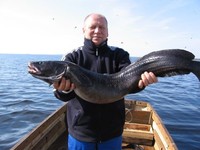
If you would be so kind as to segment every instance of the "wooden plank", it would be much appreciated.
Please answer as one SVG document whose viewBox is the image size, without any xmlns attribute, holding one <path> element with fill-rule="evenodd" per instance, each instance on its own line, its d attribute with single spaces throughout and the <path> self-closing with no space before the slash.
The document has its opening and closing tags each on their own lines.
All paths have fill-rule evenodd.
<svg viewBox="0 0 200 150">
<path fill-rule="evenodd" d="M 129 100 L 125 100 L 125 108 L 131 110 L 129 109 L 134 110 L 146 110 L 147 111 L 148 110 L 147 106 L 148 107 L 147 103 L 142 101 Z"/>
<path fill-rule="evenodd" d="M 162 140 L 160 136 L 159 135 L 155 129 L 154 133 L 155 145 L 154 147 L 157 149 L 159 149 L 166 150 L 166 149 Z"/>
<path fill-rule="evenodd" d="M 123 136 L 128 137 L 136 138 L 141 139 L 146 139 L 153 140 L 154 135 L 152 134 L 154 133 L 144 131 L 134 130 L 124 129 L 123 134 Z"/>
<path fill-rule="evenodd" d="M 134 123 L 147 124 L 151 124 L 152 116 L 152 111 L 139 111 L 131 110 L 127 110 L 126 113 L 126 122 Z"/>
<path fill-rule="evenodd" d="M 132 123 L 128 123 L 126 122 L 124 126 L 124 129 L 129 129 L 136 130 L 149 131 L 151 130 L 151 125 L 145 124 Z"/>
<path fill-rule="evenodd" d="M 55 142 L 47 149 L 49 150 L 66 150 L 67 146 L 67 140 L 68 134 L 69 133 L 65 132 L 58 137 L 60 138 L 57 138 Z"/>
<path fill-rule="evenodd" d="M 162 141 L 163 144 L 166 149 L 174 150 L 178 150 L 178 149 L 172 138 L 164 125 L 161 120 L 157 113 L 154 110 L 152 117 L 154 121 L 152 124 L 153 129 L 155 130 Z"/>
<path fill-rule="evenodd" d="M 41 137 L 38 138 L 40 139 L 36 141 L 36 144 L 35 144 L 31 147 L 28 149 L 39 150 L 45 150 L 49 148 L 54 142 L 63 132 L 64 131 L 66 131 L 66 126 L 64 120 L 65 116 L 64 114 L 60 117 L 61 118 L 57 120 L 56 119 L 55 124 L 51 124 L 46 130 L 46 131 L 43 132 L 45 133 L 41 133 Z"/>
<path fill-rule="evenodd" d="M 154 141 L 154 137 L 153 139 L 154 136 L 152 132 L 144 131 L 136 130 L 124 129 L 123 134 L 123 142 L 128 143 L 130 143 L 139 144 L 152 146 Z"/>
<path fill-rule="evenodd" d="M 147 105 L 148 107 L 147 102 L 142 101 L 138 100 L 126 99 L 125 102 L 125 106 L 129 107 L 130 105 L 130 108 L 134 108 L 132 107 L 134 106 L 147 107 Z"/>
</svg>

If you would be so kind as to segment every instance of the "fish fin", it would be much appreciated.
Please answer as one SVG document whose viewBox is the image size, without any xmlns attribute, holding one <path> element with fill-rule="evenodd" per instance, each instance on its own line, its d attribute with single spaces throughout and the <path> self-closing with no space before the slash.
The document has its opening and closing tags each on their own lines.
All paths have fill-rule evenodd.
<svg viewBox="0 0 200 150">
<path fill-rule="evenodd" d="M 200 61 L 193 61 L 192 70 L 194 71 L 192 71 L 196 76 L 199 80 L 200 82 Z"/>
<path fill-rule="evenodd" d="M 191 71 L 183 70 L 175 70 L 177 71 L 174 71 L 170 72 L 172 71 L 168 72 L 164 72 L 160 74 L 159 73 L 159 77 L 169 77 L 179 75 L 189 74 L 190 72 Z"/>
<path fill-rule="evenodd" d="M 200 72 L 192 72 L 195 74 L 199 81 L 200 81 Z"/>
<path fill-rule="evenodd" d="M 148 58 L 152 56 L 171 56 L 175 57 L 182 58 L 189 60 L 191 60 L 195 58 L 195 57 L 191 52 L 181 49 L 167 49 L 165 50 L 161 50 L 152 52 L 140 58 L 140 59 L 144 59 Z"/>
</svg>

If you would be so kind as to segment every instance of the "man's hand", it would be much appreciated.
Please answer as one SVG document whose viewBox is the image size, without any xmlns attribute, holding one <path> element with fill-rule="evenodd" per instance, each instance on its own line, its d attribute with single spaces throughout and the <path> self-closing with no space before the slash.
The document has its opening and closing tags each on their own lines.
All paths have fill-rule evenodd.
<svg viewBox="0 0 200 150">
<path fill-rule="evenodd" d="M 150 84 L 158 82 L 158 80 L 156 76 L 151 72 L 147 73 L 149 72 L 144 72 L 141 76 L 141 80 L 139 81 L 138 86 L 140 88 L 142 88 L 149 85 Z"/>
<path fill-rule="evenodd" d="M 60 82 L 56 82 L 53 84 L 54 88 L 60 91 L 70 91 L 74 89 L 75 89 L 75 85 L 73 83 L 72 84 L 70 80 L 66 80 L 65 78 L 62 78 Z"/>
</svg>

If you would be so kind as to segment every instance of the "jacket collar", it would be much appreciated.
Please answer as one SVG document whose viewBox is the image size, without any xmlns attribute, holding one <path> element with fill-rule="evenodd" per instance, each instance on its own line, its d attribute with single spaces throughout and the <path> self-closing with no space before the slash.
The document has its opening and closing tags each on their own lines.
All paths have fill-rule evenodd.
<svg viewBox="0 0 200 150">
<path fill-rule="evenodd" d="M 107 51 L 108 49 L 107 40 L 103 42 L 98 46 L 97 46 L 90 40 L 85 38 L 84 41 L 84 43 L 83 50 L 92 54 L 97 55 L 101 54 Z"/>
</svg>

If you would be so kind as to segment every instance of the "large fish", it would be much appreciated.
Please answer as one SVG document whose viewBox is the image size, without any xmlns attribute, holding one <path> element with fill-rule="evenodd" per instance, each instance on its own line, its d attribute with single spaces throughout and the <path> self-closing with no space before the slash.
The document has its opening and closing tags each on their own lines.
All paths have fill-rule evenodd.
<svg viewBox="0 0 200 150">
<path fill-rule="evenodd" d="M 73 63 L 64 61 L 44 61 L 30 62 L 28 66 L 29 67 L 28 71 L 32 76 L 42 80 L 50 84 L 54 82 L 58 81 L 63 77 L 70 79 L 74 83 L 76 87 L 74 90 L 77 95 L 83 99 L 89 102 L 93 103 L 102 104 L 114 102 L 122 98 L 138 87 L 138 83 L 141 78 L 141 74 L 146 71 L 154 73 L 157 77 L 161 77 L 179 75 L 188 74 L 191 72 L 195 74 L 200 81 L 200 62 L 194 60 L 195 56 L 191 53 L 185 50 L 175 49 L 170 50 L 166 50 L 156 51 L 148 54 L 128 66 L 124 69 L 117 73 L 111 74 L 102 74 L 93 72 L 85 69 Z"/>
</svg>

